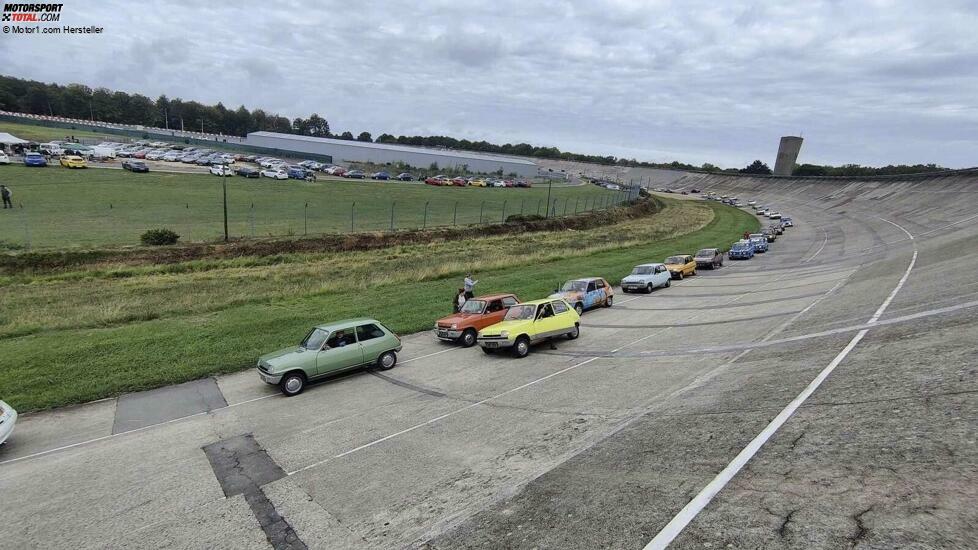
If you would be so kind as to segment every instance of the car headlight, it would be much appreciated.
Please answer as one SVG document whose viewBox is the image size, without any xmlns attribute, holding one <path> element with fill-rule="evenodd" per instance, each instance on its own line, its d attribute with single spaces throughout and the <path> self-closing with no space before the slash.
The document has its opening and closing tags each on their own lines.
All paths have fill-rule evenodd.
<svg viewBox="0 0 978 550">
<path fill-rule="evenodd" d="M 456 330 L 458 327 L 458 325 L 453 323 L 450 327 L 452 330 Z"/>
<path fill-rule="evenodd" d="M 509 334 L 509 332 L 505 330 L 500 332 L 500 336 L 503 338 L 508 338 Z"/>
</svg>

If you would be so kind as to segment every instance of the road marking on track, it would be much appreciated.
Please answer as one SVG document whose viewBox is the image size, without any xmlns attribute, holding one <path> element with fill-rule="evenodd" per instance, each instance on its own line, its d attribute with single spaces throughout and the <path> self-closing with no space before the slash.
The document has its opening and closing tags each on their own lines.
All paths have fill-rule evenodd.
<svg viewBox="0 0 978 550">
<path fill-rule="evenodd" d="M 806 259 L 802 260 L 801 263 L 807 263 L 814 259 L 819 253 L 823 250 L 827 243 L 827 237 L 828 239 L 827 233 L 823 227 L 817 226 L 823 233 L 823 240 L 821 245 L 816 252 Z"/>
<path fill-rule="evenodd" d="M 801 393 L 792 400 L 739 454 L 685 506 L 668 523 L 644 548 L 648 550 L 664 550 L 712 500 L 795 412 L 819 387 L 865 336 L 870 329 L 866 328 L 857 333 L 850 341 Z M 870 325 L 876 323 L 905 284 L 915 264 L 918 254 L 915 249 L 909 265 L 900 280 L 869 320 Z M 897 224 L 884 220 L 900 228 L 913 240 L 913 235 Z"/>
</svg>

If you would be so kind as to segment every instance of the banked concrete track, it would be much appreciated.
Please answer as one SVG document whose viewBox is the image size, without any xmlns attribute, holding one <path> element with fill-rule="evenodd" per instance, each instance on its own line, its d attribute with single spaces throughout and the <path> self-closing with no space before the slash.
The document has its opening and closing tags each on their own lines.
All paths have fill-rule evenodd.
<svg viewBox="0 0 978 550">
<path fill-rule="evenodd" d="M 248 373 L 219 378 L 207 405 L 156 419 L 134 418 L 132 398 L 23 417 L 14 440 L 0 450 L 0 493 L 3 499 L 2 546 L 16 548 L 640 548 L 644 547 L 781 548 L 972 548 L 978 546 L 978 452 L 975 342 L 978 338 L 978 175 L 972 171 L 944 175 L 872 180 L 785 179 L 690 175 L 675 184 L 756 199 L 791 214 L 799 224 L 763 256 L 685 280 L 651 295 L 620 295 L 615 307 L 586 313 L 581 338 L 519 361 L 443 346 L 424 333 L 407 338 L 399 367 L 380 376 L 361 373 L 316 386 L 297 398 L 283 399 Z"/>
</svg>

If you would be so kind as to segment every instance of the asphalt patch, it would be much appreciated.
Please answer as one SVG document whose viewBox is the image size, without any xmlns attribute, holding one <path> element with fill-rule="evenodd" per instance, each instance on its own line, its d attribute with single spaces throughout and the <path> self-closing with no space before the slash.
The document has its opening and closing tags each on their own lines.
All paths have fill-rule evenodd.
<svg viewBox="0 0 978 550">
<path fill-rule="evenodd" d="M 165 387 L 153 390 L 124 395 L 118 399 L 112 430 L 113 434 L 122 433 L 184 417 L 226 407 L 227 404 L 214 378 L 207 378 L 173 386 Z"/>
<path fill-rule="evenodd" d="M 249 433 L 218 441 L 202 448 L 205 453 L 226 497 L 243 495 L 274 550 L 308 550 L 306 546 L 288 522 L 280 516 L 274 506 L 261 489 L 263 485 L 284 478 L 286 474 Z"/>
</svg>

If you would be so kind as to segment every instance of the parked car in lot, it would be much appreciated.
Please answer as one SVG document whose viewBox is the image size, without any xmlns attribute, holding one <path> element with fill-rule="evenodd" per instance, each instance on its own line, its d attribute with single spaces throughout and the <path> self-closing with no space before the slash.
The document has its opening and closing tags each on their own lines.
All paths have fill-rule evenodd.
<svg viewBox="0 0 978 550">
<path fill-rule="evenodd" d="M 179 151 L 171 151 L 165 154 L 164 154 L 161 160 L 173 162 L 178 160 L 183 154 Z"/>
<path fill-rule="evenodd" d="M 470 186 L 477 187 L 487 187 L 488 185 L 487 181 L 483 178 L 473 178 L 468 181 Z"/>
<path fill-rule="evenodd" d="M 722 267 L 724 255 L 718 248 L 705 248 L 698 251 L 694 256 L 697 267 L 714 269 Z"/>
<path fill-rule="evenodd" d="M 16 410 L 0 399 L 0 445 L 6 442 L 12 434 L 18 417 Z"/>
<path fill-rule="evenodd" d="M 261 171 L 260 174 L 262 177 L 266 177 L 275 179 L 280 180 L 286 180 L 290 178 L 287 171 L 280 169 L 274 169 L 270 168 Z"/>
<path fill-rule="evenodd" d="M 234 172 L 230 166 L 222 164 L 217 164 L 210 166 L 209 171 L 212 174 L 218 176 L 233 176 Z"/>
<path fill-rule="evenodd" d="M 128 160 L 128 159 L 122 162 L 122 168 L 131 172 L 144 173 L 149 172 L 147 165 L 143 161 L 135 160 Z"/>
<path fill-rule="evenodd" d="M 299 166 L 290 166 L 286 169 L 289 178 L 302 180 L 306 179 L 307 174 L 307 170 Z"/>
<path fill-rule="evenodd" d="M 634 291 L 643 291 L 650 294 L 655 288 L 662 287 L 669 287 L 671 284 L 671 275 L 665 265 L 661 263 L 649 263 L 635 266 L 630 274 L 621 280 L 621 290 L 626 293 Z"/>
<path fill-rule="evenodd" d="M 732 260 L 749 259 L 753 258 L 755 252 L 755 248 L 751 241 L 747 240 L 741 240 L 733 244 L 728 252 L 728 257 Z"/>
<path fill-rule="evenodd" d="M 390 174 L 386 172 L 382 171 L 371 174 L 371 178 L 377 180 L 389 180 L 390 178 Z"/>
<path fill-rule="evenodd" d="M 601 277 L 589 277 L 566 281 L 555 293 L 550 295 L 549 299 L 563 299 L 575 309 L 579 315 L 589 309 L 600 306 L 609 307 L 613 306 L 613 291 L 611 285 Z"/>
<path fill-rule="evenodd" d="M 359 170 L 351 170 L 344 173 L 342 177 L 353 179 L 365 179 L 366 175 L 363 171 Z"/>
<path fill-rule="evenodd" d="M 260 174 L 258 170 L 248 167 L 240 167 L 235 170 L 236 175 L 248 178 L 259 178 Z"/>
<path fill-rule="evenodd" d="M 442 186 L 451 185 L 451 183 L 447 176 L 440 175 L 436 175 L 425 179 L 425 184 L 436 186 Z"/>
<path fill-rule="evenodd" d="M 396 176 L 395 179 L 402 181 L 413 181 L 413 176 L 409 173 L 404 172 L 406 173 L 401 173 Z"/>
<path fill-rule="evenodd" d="M 297 346 L 288 347 L 260 357 L 257 366 L 260 379 L 266 383 L 278 386 L 285 395 L 292 396 L 301 393 L 309 382 L 341 372 L 369 365 L 373 365 L 382 370 L 387 370 L 395 366 L 398 352 L 403 348 L 400 339 L 378 320 L 362 318 L 346 320 L 314 327 Z"/>
<path fill-rule="evenodd" d="M 75 155 L 65 155 L 60 158 L 60 164 L 67 168 L 86 168 L 87 166 L 85 159 L 83 157 Z"/>
<path fill-rule="evenodd" d="M 437 338 L 458 343 L 466 347 L 470 347 L 476 344 L 479 331 L 491 325 L 501 322 L 508 308 L 520 302 L 514 294 L 495 294 L 476 297 L 466 300 L 459 313 L 444 317 L 435 323 L 435 333 Z"/>
<path fill-rule="evenodd" d="M 528 188 L 532 187 L 532 185 L 529 181 L 523 180 L 518 180 L 514 182 L 514 187 L 524 188 Z"/>
<path fill-rule="evenodd" d="M 47 166 L 47 161 L 43 155 L 39 153 L 33 152 L 29 152 L 24 155 L 23 162 L 25 166 L 32 167 L 43 167 Z"/>
<path fill-rule="evenodd" d="M 764 253 L 768 251 L 769 247 L 766 235 L 762 233 L 753 233 L 749 235 L 749 241 L 754 247 L 754 253 Z"/>
<path fill-rule="evenodd" d="M 687 276 L 696 274 L 696 268 L 697 264 L 692 255 L 684 254 L 670 256 L 665 259 L 664 263 L 674 278 L 680 280 Z"/>
<path fill-rule="evenodd" d="M 565 335 L 568 339 L 576 339 L 580 333 L 580 316 L 565 300 L 557 298 L 550 298 L 514 305 L 509 308 L 501 322 L 488 326 L 479 333 L 478 342 L 482 350 L 489 355 L 501 349 L 511 349 L 515 357 L 524 357 L 529 354 L 531 346 L 535 343 Z"/>
</svg>

